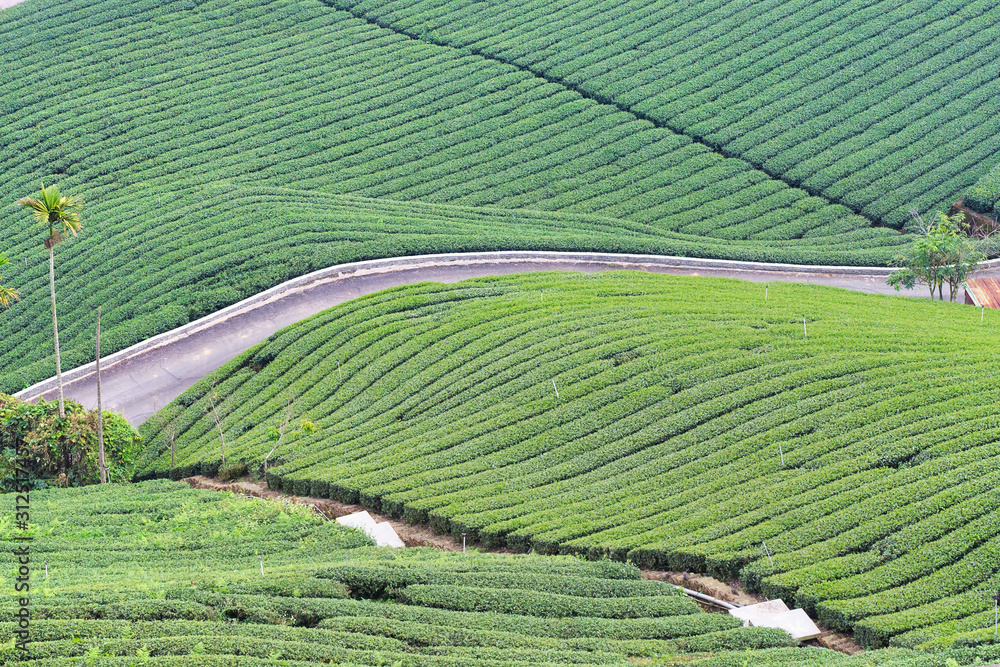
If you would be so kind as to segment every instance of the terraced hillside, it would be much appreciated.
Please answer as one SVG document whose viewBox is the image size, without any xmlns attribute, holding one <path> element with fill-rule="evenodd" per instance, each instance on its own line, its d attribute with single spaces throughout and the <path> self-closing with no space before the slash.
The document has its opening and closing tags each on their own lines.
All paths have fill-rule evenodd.
<svg viewBox="0 0 1000 667">
<path fill-rule="evenodd" d="M 707 242 L 690 236 L 662 232 L 650 224 L 578 214 L 490 209 L 368 199 L 279 188 L 218 185 L 171 192 L 176 209 L 157 216 L 156 234 L 134 234 L 135 219 L 143 216 L 133 189 L 112 195 L 89 213 L 103 222 L 57 250 L 60 327 L 64 370 L 93 360 L 95 305 L 104 304 L 102 348 L 113 352 L 203 316 L 297 276 L 339 263 L 424 253 L 530 249 L 608 251 L 697 256 L 708 250 L 754 260 L 769 261 L 823 257 L 813 237 L 786 242 L 785 249 L 774 247 L 743 248 L 726 241 Z M 3 275 L 19 286 L 26 299 L 0 316 L 0 390 L 13 392 L 54 374 L 46 263 L 33 264 L 26 273 L 17 254 Z M 857 237 L 849 235 L 843 239 L 829 238 L 831 246 L 862 263 L 875 257 L 870 250 L 853 250 Z M 117 247 L 115 238 L 128 239 L 128 248 Z M 157 197 L 150 189 L 144 196 Z"/>
<path fill-rule="evenodd" d="M 46 332 L 46 257 L 39 231 L 12 201 L 51 181 L 86 198 L 83 234 L 56 249 L 66 366 L 90 360 L 92 312 L 104 303 L 108 353 L 332 261 L 444 250 L 529 248 L 638 251 L 799 263 L 884 264 L 907 239 L 848 210 L 614 104 L 603 103 L 561 82 L 487 56 L 406 36 L 313 0 L 216 0 L 157 3 L 140 0 L 30 0 L 0 13 L 0 113 L 4 121 L 0 174 L 8 204 L 0 206 L 9 281 L 25 298 L 0 320 L 0 390 L 12 392 L 55 373 Z"/>
<path fill-rule="evenodd" d="M 32 492 L 32 618 L 29 662 L 6 641 L 0 649 L 0 661 L 9 665 L 287 665 L 465 665 L 500 666 L 584 664 L 629 665 L 628 656 L 671 656 L 664 666 L 738 648 L 741 660 L 758 649 L 777 649 L 777 657 L 823 657 L 831 652 L 788 648 L 792 639 L 781 630 L 740 627 L 739 620 L 724 614 L 707 614 L 670 584 L 641 580 L 637 568 L 607 561 L 592 563 L 572 558 L 446 553 L 425 549 L 376 549 L 363 534 L 320 519 L 305 508 L 193 489 L 182 483 L 161 481 L 130 486 L 95 487 Z M 12 637 L 15 596 L 2 596 L 4 638 Z M 11 515 L 15 494 L 2 496 L 6 517 Z M 6 540 L 15 532 L 7 520 L 0 528 Z M 835 657 L 823 665 L 842 664 Z"/>
<path fill-rule="evenodd" d="M 258 474 L 270 454 L 269 484 L 302 495 L 332 497 L 478 539 L 489 546 L 630 560 L 643 566 L 737 576 L 766 595 L 795 601 L 835 628 L 853 630 L 861 643 L 915 645 L 993 626 L 993 596 L 1000 584 L 1000 501 L 994 492 L 1000 472 L 1000 417 L 996 410 L 999 363 L 993 351 L 1000 321 L 955 304 L 863 295 L 823 287 L 625 273 L 537 274 L 400 288 L 357 299 L 287 328 L 192 387 L 162 413 L 177 429 L 175 469 L 155 418 L 142 428 L 151 446 L 140 466 L 144 476 L 211 474 L 220 466 L 220 439 L 209 411 L 209 391 L 220 410 L 227 462 L 244 461 Z M 317 432 L 291 435 L 301 417 L 317 424 Z M 276 432 L 287 419 L 286 436 L 276 445 Z"/>
<path fill-rule="evenodd" d="M 930 654 L 904 650 L 877 651 L 850 657 L 822 649 L 793 647 L 787 633 L 766 628 L 743 628 L 731 615 L 706 613 L 668 584 L 640 579 L 637 568 L 609 561 L 590 562 L 570 557 L 511 556 L 370 547 L 366 536 L 318 518 L 305 508 L 191 489 L 185 484 L 160 480 L 131 486 L 92 487 L 32 492 L 32 554 L 50 568 L 46 576 L 37 564 L 32 573 L 31 660 L 24 662 L 8 642 L 0 648 L 0 661 L 8 665 L 98 665 L 285 666 L 340 665 L 465 666 L 687 664 L 716 667 L 755 664 L 831 667 L 937 667 L 950 657 L 960 665 L 982 664 L 991 651 L 963 649 Z M 0 598 L 5 618 L 15 609 L 11 595 Z M 13 505 L 13 493 L 0 496 L 7 517 Z M 5 637 L 12 637 L 13 622 L 0 622 Z M 5 540 L 13 536 L 10 523 L 0 526 Z"/>
<path fill-rule="evenodd" d="M 385 26 L 515 65 L 636 114 L 759 167 L 773 177 L 864 214 L 884 225 L 900 227 L 908 220 L 908 208 L 947 210 L 966 188 L 1000 162 L 1000 81 L 995 74 L 1000 52 L 995 36 L 1000 9 L 992 0 L 773 0 L 766 2 L 643 0 L 608 2 L 601 0 L 443 3 L 432 0 L 324 0 Z"/>
</svg>

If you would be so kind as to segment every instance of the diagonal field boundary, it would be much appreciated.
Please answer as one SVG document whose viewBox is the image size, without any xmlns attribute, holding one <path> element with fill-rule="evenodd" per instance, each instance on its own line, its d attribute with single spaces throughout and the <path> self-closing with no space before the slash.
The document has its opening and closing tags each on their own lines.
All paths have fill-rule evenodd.
<svg viewBox="0 0 1000 667">
<path fill-rule="evenodd" d="M 640 120 L 647 122 L 660 129 L 664 129 L 686 138 L 710 151 L 729 159 L 740 161 L 765 174 L 770 178 L 785 183 L 788 187 L 806 192 L 811 196 L 820 198 L 831 204 L 841 206 L 849 210 L 854 214 L 865 219 L 873 227 L 887 227 L 883 223 L 871 217 L 855 206 L 814 188 L 787 180 L 785 176 L 768 170 L 763 164 L 755 162 L 737 154 L 731 154 L 697 136 L 690 134 L 683 129 L 661 121 L 604 96 L 587 91 L 580 87 L 518 63 L 508 61 L 470 46 L 459 48 L 442 41 L 423 37 L 368 15 L 352 6 L 344 7 L 335 0 L 317 0 L 322 4 L 339 11 L 343 11 L 371 25 L 417 41 L 426 41 L 440 47 L 476 55 L 486 60 L 508 66 L 569 90 L 584 98 L 606 106 L 611 106 Z"/>
</svg>

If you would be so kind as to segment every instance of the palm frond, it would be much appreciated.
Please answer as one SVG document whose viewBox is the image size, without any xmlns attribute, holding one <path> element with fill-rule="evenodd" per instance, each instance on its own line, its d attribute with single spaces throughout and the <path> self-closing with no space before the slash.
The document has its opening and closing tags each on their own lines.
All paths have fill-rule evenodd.
<svg viewBox="0 0 1000 667">
<path fill-rule="evenodd" d="M 19 295 L 17 291 L 11 288 L 4 287 L 3 285 L 0 285 L 0 307 L 6 308 L 10 306 L 11 302 L 19 300 Z M 6 264 L 9 260 L 5 257 L 0 255 L 0 266 Z"/>
<path fill-rule="evenodd" d="M 2 286 L 0 286 L 0 307 L 9 308 L 12 302 L 20 300 L 19 294 L 16 290 Z"/>
<path fill-rule="evenodd" d="M 43 182 L 41 189 L 41 197 L 37 199 L 26 197 L 17 200 L 18 204 L 32 209 L 35 220 L 49 227 L 51 238 L 56 235 L 56 226 L 61 226 L 61 232 L 75 235 L 83 229 L 79 216 L 79 211 L 83 204 L 83 199 L 75 195 L 62 196 L 56 183 L 46 187 Z"/>
</svg>

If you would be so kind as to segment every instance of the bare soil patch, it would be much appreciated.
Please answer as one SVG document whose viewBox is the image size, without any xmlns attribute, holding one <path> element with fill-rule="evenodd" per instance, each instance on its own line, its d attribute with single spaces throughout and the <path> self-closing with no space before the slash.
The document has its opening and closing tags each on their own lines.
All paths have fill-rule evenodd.
<svg viewBox="0 0 1000 667">
<path fill-rule="evenodd" d="M 312 507 L 328 519 L 333 519 L 360 511 L 368 511 L 377 522 L 388 521 L 407 547 L 430 547 L 447 551 L 461 551 L 462 543 L 449 535 L 438 534 L 426 526 L 416 526 L 375 513 L 360 505 L 350 505 L 329 499 L 291 495 L 269 489 L 266 482 L 258 482 L 248 477 L 228 483 L 215 478 L 200 475 L 181 479 L 194 488 L 230 492 L 241 495 L 282 502 L 291 502 Z M 684 588 L 701 592 L 721 600 L 742 605 L 748 605 L 766 601 L 765 597 L 746 592 L 738 580 L 724 582 L 708 576 L 684 572 L 642 570 L 642 577 L 649 580 L 665 581 Z M 823 634 L 818 638 L 805 644 L 828 648 L 851 655 L 865 651 L 850 635 L 830 631 L 820 625 Z M 487 549 L 480 543 L 469 542 L 466 547 L 493 553 L 514 554 L 509 550 Z M 705 603 L 705 608 L 714 611 L 722 611 Z"/>
</svg>

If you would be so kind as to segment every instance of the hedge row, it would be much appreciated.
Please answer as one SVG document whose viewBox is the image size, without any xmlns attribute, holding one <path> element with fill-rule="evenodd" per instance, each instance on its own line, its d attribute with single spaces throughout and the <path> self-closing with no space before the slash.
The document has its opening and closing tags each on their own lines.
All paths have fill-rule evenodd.
<svg viewBox="0 0 1000 667">
<path fill-rule="evenodd" d="M 1000 52 L 989 31 L 1000 15 L 989 0 L 909 3 L 885 7 L 861 0 L 813 2 L 793 0 L 744 7 L 715 1 L 680 7 L 668 2 L 607 4 L 594 0 L 563 6 L 532 0 L 512 9 L 499 6 L 389 0 L 330 0 L 330 4 L 408 34 L 508 62 L 648 117 L 673 130 L 762 167 L 769 175 L 864 212 L 885 225 L 902 227 L 909 208 L 944 210 L 963 193 L 988 214 L 997 200 L 988 186 L 966 190 L 995 165 L 998 152 L 998 85 L 993 66 Z"/>
<path fill-rule="evenodd" d="M 404 588 L 397 592 L 396 597 L 405 603 L 461 611 L 470 611 L 550 617 L 564 617 L 581 616 L 603 618 L 643 618 L 695 613 L 698 609 L 696 604 L 687 598 L 675 595 L 667 596 L 646 596 L 638 598 L 621 598 L 591 599 L 525 590 L 468 586 L 426 585 L 415 584 Z"/>
<path fill-rule="evenodd" d="M 993 170 L 986 174 L 971 188 L 964 194 L 963 204 L 975 212 L 987 214 L 1000 219 L 1000 166 L 996 166 Z"/>
<path fill-rule="evenodd" d="M 290 0 L 159 4 L 74 1 L 38 18 L 16 8 L 0 18 L 8 74 L 0 79 L 6 142 L 0 149 L 0 172 L 10 192 L 26 197 L 43 180 L 85 197 L 84 233 L 56 250 L 65 367 L 91 362 L 92 310 L 102 304 L 107 354 L 220 309 L 290 278 L 340 262 L 433 252 L 522 249 L 622 251 L 799 263 L 884 265 L 907 239 L 851 213 L 681 135 L 511 65 L 450 48 L 415 40 L 320 5 L 303 6 Z M 25 296 L 0 322 L 0 391 L 13 392 L 54 374 L 45 325 L 46 260 L 37 228 L 13 203 L 0 209 L 9 264 L 4 277 Z M 78 83 L 73 95 L 40 96 L 23 72 L 42 72 L 38 85 L 71 79 Z M 152 233 L 135 233 L 136 210 L 142 210 Z M 40 63 L 36 44 L 58 35 L 59 49 L 43 49 Z M 428 202 L 477 208 L 429 207 Z M 24 38 L 30 24 L 38 39 Z"/>
<path fill-rule="evenodd" d="M 271 452 L 270 487 L 364 505 L 491 546 L 630 561 L 642 567 L 708 572 L 796 602 L 838 627 L 857 629 L 884 621 L 871 643 L 964 614 L 960 605 L 944 616 L 914 614 L 890 622 L 890 615 L 945 601 L 974 589 L 991 574 L 1000 455 L 995 361 L 979 338 L 969 341 L 959 306 L 847 294 L 815 287 L 771 285 L 766 304 L 761 286 L 722 281 L 609 273 L 572 276 L 536 274 L 394 289 L 338 306 L 282 331 L 194 386 L 162 412 L 177 428 L 177 468 L 171 469 L 159 425 L 145 426 L 144 476 L 176 476 L 218 465 L 218 433 L 204 411 L 212 382 L 226 412 L 227 453 L 262 475 L 262 458 Z M 456 609 L 532 609 L 522 589 L 627 599 L 654 587 L 628 579 L 596 588 L 567 576 L 539 580 L 533 572 L 457 570 L 393 560 L 369 568 L 339 567 L 325 573 L 364 597 L 419 594 Z M 274 451 L 273 430 L 290 404 L 297 419 L 307 416 L 317 431 L 292 436 Z M 471 584 L 491 591 L 480 599 L 462 592 Z M 933 583 L 951 571 L 947 587 Z"/>
</svg>

